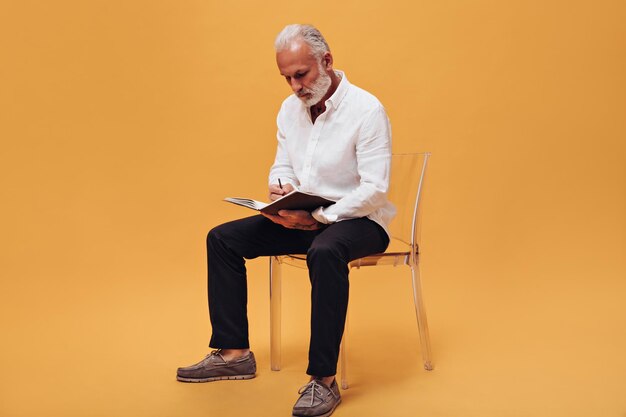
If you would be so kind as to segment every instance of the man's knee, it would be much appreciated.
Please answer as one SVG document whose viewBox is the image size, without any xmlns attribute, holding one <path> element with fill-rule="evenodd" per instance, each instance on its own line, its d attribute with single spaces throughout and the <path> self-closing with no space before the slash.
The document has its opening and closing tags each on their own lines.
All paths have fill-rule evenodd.
<svg viewBox="0 0 626 417">
<path fill-rule="evenodd" d="M 348 280 L 349 270 L 346 258 L 340 245 L 334 244 L 313 244 L 307 252 L 307 263 L 309 271 L 309 277 L 314 289 L 312 294 L 313 298 L 323 297 L 324 289 L 322 293 L 314 291 L 316 287 L 319 289 L 324 288 L 338 295 L 347 296 L 349 284 Z"/>
<path fill-rule="evenodd" d="M 307 253 L 307 263 L 310 269 L 318 263 L 338 263 L 342 264 L 347 263 L 345 250 L 341 245 L 334 242 L 314 242 L 309 249 Z"/>
<path fill-rule="evenodd" d="M 262 232 L 257 225 L 265 219 L 259 215 L 260 219 L 252 217 L 231 221 L 217 226 L 210 230 L 207 236 L 207 247 L 209 251 L 216 250 L 222 251 L 227 250 L 232 253 L 245 258 L 251 259 L 258 256 L 259 246 L 259 236 Z"/>
<path fill-rule="evenodd" d="M 210 246 L 216 243 L 221 237 L 223 235 L 222 228 L 223 225 L 220 225 L 213 228 L 208 232 L 206 240 L 207 246 Z"/>
<path fill-rule="evenodd" d="M 215 249 L 221 247 L 230 247 L 237 246 L 235 237 L 237 233 L 235 228 L 233 228 L 232 222 L 229 222 L 216 226 L 209 231 L 207 235 L 206 242 L 208 250 Z"/>
</svg>

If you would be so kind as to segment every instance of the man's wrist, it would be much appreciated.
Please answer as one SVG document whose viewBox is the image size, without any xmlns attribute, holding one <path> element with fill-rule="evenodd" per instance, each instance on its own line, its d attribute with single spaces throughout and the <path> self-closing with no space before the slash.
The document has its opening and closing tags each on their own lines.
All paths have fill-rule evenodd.
<svg viewBox="0 0 626 417">
<path fill-rule="evenodd" d="M 330 224 L 325 217 L 323 212 L 323 208 L 321 207 L 312 212 L 311 215 L 319 224 L 326 226 Z"/>
</svg>

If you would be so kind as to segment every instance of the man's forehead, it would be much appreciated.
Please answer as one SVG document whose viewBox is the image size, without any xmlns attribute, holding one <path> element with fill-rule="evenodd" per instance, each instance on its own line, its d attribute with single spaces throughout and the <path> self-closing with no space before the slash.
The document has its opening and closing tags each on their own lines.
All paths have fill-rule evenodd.
<svg viewBox="0 0 626 417">
<path fill-rule="evenodd" d="M 296 71 L 300 68 L 305 68 L 315 63 L 315 58 L 311 52 L 310 46 L 305 42 L 297 39 L 285 48 L 276 53 L 276 58 L 277 64 L 281 72 L 286 71 Z"/>
<path fill-rule="evenodd" d="M 305 53 L 310 54 L 311 50 L 310 46 L 303 38 L 299 38 L 294 39 L 281 50 L 282 51 L 294 53 Z"/>
</svg>

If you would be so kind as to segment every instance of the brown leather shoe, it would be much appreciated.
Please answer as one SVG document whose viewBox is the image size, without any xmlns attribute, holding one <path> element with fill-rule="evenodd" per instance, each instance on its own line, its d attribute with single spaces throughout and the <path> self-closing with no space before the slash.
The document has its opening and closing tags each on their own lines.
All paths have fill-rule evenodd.
<svg viewBox="0 0 626 417">
<path fill-rule="evenodd" d="M 306 385 L 300 388 L 298 392 L 300 395 L 294 406 L 292 414 L 293 417 L 326 417 L 330 416 L 341 402 L 341 398 L 338 387 L 335 379 L 329 387 L 317 380 L 312 380 Z"/>
<path fill-rule="evenodd" d="M 256 369 L 256 363 L 254 355 L 252 352 L 244 356 L 229 361 L 225 360 L 218 349 L 213 351 L 202 360 L 192 366 L 178 368 L 177 373 L 177 380 L 183 382 L 207 382 L 219 380 L 235 380 L 250 379 L 255 377 Z"/>
</svg>

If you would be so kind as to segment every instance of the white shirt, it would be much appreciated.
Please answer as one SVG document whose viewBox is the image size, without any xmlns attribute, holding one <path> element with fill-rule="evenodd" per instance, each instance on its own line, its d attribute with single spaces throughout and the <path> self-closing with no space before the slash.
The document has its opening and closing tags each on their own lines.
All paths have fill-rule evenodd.
<svg viewBox="0 0 626 417">
<path fill-rule="evenodd" d="M 327 224 L 349 219 L 367 217 L 379 224 L 388 232 L 388 225 L 395 214 L 395 208 L 386 198 L 389 182 L 391 159 L 391 127 L 384 108 L 375 96 L 349 83 L 344 73 L 337 71 L 341 80 L 335 92 L 325 103 L 327 109 L 312 123 L 309 109 L 296 95 L 291 95 L 283 102 L 277 118 L 277 137 L 278 143 L 276 157 L 269 175 L 269 184 L 277 184 L 279 177 L 282 183 L 289 183 L 303 191 L 323 196 L 337 202 L 329 207 L 316 209 L 311 215 L 318 221 Z"/>
</svg>

